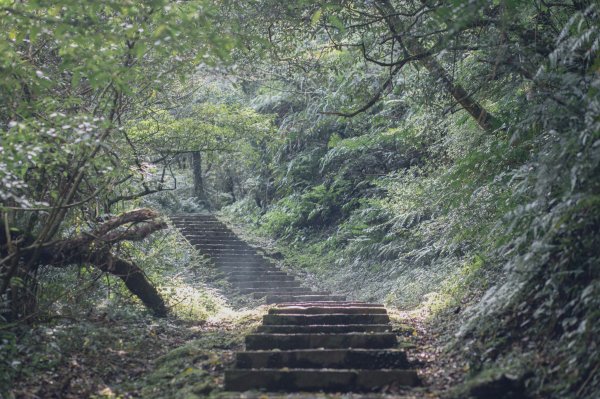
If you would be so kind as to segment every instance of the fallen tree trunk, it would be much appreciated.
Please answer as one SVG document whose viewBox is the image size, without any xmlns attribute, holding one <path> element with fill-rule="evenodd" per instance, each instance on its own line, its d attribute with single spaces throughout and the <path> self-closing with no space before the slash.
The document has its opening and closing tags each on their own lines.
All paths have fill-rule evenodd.
<svg viewBox="0 0 600 399">
<path fill-rule="evenodd" d="M 125 283 L 126 287 L 144 303 L 157 316 L 162 317 L 166 316 L 168 312 L 164 301 L 156 289 L 149 281 L 142 270 L 132 262 L 120 258 L 112 253 L 113 244 L 124 241 L 139 241 L 156 231 L 166 227 L 166 222 L 158 220 L 159 214 L 149 209 L 139 209 L 111 218 L 90 232 L 83 233 L 73 238 L 57 241 L 38 247 L 31 247 L 21 250 L 24 262 L 32 261 L 37 265 L 49 265 L 55 267 L 65 267 L 76 264 L 90 264 L 103 271 L 118 277 Z"/>
</svg>

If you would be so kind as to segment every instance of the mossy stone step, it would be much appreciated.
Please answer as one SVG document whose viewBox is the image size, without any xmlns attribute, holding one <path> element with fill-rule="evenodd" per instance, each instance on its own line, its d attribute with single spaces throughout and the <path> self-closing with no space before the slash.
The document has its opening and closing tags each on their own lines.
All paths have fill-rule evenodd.
<svg viewBox="0 0 600 399">
<path fill-rule="evenodd" d="M 387 332 L 391 331 L 391 325 L 387 324 L 342 324 L 340 325 L 262 325 L 257 327 L 256 331 L 260 333 L 338 333 L 361 332 Z"/>
<path fill-rule="evenodd" d="M 308 325 L 327 324 L 331 325 L 350 324 L 385 324 L 390 322 L 388 314 L 319 314 L 315 315 L 305 314 L 268 314 L 263 316 L 263 325 Z"/>
<path fill-rule="evenodd" d="M 387 314 L 387 309 L 380 307 L 354 307 L 348 306 L 344 307 L 332 306 L 328 307 L 318 306 L 289 306 L 285 307 L 277 307 L 269 309 L 268 314 L 330 314 L 334 313 L 339 314 Z"/>
<path fill-rule="evenodd" d="M 393 350 L 363 349 L 304 349 L 302 350 L 267 351 L 248 351 L 236 353 L 235 368 L 241 369 L 280 368 L 293 368 L 314 369 L 321 368 L 344 369 L 405 369 L 410 367 L 405 351 Z"/>
<path fill-rule="evenodd" d="M 285 303 L 295 301 L 309 302 L 310 301 L 342 301 L 346 299 L 345 296 L 326 294 L 328 295 L 313 295 L 315 294 L 307 295 L 295 295 L 285 294 L 283 295 L 271 295 L 266 297 L 266 304 L 272 304 Z"/>
<path fill-rule="evenodd" d="M 312 334 L 308 333 L 288 334 L 264 333 L 248 334 L 245 338 L 246 350 L 293 349 L 314 349 L 319 348 L 334 349 L 355 348 L 378 349 L 393 348 L 397 343 L 395 334 L 391 333 L 350 333 Z"/>
<path fill-rule="evenodd" d="M 314 392 L 318 391 L 335 392 L 368 392 L 377 391 L 389 385 L 408 386 L 419 386 L 419 378 L 414 370 L 346 370 L 324 369 L 234 369 L 225 371 L 225 390 L 232 391 L 242 391 L 253 390 L 294 392 L 299 391 Z"/>
</svg>

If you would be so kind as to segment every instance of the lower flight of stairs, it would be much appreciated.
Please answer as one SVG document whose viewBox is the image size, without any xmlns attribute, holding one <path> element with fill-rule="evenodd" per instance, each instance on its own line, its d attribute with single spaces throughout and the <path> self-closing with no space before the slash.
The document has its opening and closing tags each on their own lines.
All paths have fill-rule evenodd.
<svg viewBox="0 0 600 399">
<path fill-rule="evenodd" d="M 299 302 L 277 305 L 271 308 L 256 333 L 246 336 L 246 351 L 237 353 L 234 368 L 225 372 L 225 389 L 229 391 L 246 391 L 250 390 L 294 392 L 302 391 L 307 392 L 321 391 L 328 392 L 369 392 L 401 387 L 414 386 L 419 384 L 417 373 L 411 369 L 405 353 L 395 348 L 397 344 L 396 335 L 392 333 L 387 312 L 383 305 L 351 302 Z"/>
</svg>

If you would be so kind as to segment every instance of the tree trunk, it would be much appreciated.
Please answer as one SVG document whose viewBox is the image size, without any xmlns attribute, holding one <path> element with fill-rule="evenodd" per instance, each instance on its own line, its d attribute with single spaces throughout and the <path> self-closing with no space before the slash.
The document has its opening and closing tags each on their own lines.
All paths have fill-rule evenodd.
<svg viewBox="0 0 600 399">
<path fill-rule="evenodd" d="M 165 223 L 157 219 L 159 215 L 154 211 L 147 209 L 138 209 L 110 219 L 93 230 L 65 240 L 58 240 L 43 246 L 26 246 L 20 250 L 20 257 L 14 261 L 19 262 L 19 272 L 15 275 L 24 277 L 33 276 L 36 269 L 42 266 L 65 267 L 78 264 L 90 264 L 103 271 L 119 277 L 125 284 L 128 289 L 141 300 L 143 304 L 153 311 L 156 316 L 163 317 L 167 315 L 168 310 L 162 298 L 156 288 L 150 283 L 141 269 L 133 263 L 120 258 L 112 254 L 111 250 L 114 245 L 122 241 L 139 241 L 156 231 L 166 227 Z M 29 302 L 30 294 L 17 287 L 7 287 L 6 290 L 13 299 L 12 307 L 13 319 L 26 316 L 32 311 L 31 307 L 24 308 Z M 4 246 L 0 245 L 0 255 L 4 257 L 6 253 Z M 24 241 L 35 242 L 33 236 Z M 0 233 L 5 233 L 1 227 Z M 35 283 L 29 286 L 35 287 Z"/>
<path fill-rule="evenodd" d="M 500 127 L 500 121 L 496 118 L 468 94 L 466 90 L 460 85 L 455 83 L 452 78 L 444 68 L 434 57 L 429 56 L 421 58 L 419 62 L 437 79 L 441 81 L 445 88 L 451 95 L 476 121 L 480 127 L 486 131 L 490 132 Z M 401 28 L 402 24 L 395 9 L 389 0 L 376 0 L 376 6 L 380 14 L 385 20 L 396 41 L 402 46 L 406 46 L 410 56 L 415 56 L 420 54 L 424 54 L 428 51 L 415 39 L 400 36 Z"/>
<path fill-rule="evenodd" d="M 147 307 L 153 311 L 156 316 L 161 317 L 165 317 L 168 311 L 162 298 L 154 286 L 149 282 L 141 269 L 135 264 L 116 257 L 108 253 L 106 259 L 99 263 L 99 268 L 104 271 L 119 277 L 125 284 L 129 291 L 138 297 L 143 303 Z"/>
<path fill-rule="evenodd" d="M 200 151 L 193 151 L 192 154 L 192 164 L 194 187 L 194 195 L 200 203 L 204 206 L 208 208 L 209 206 L 208 198 L 205 191 L 204 186 L 202 172 L 202 160 Z"/>
</svg>

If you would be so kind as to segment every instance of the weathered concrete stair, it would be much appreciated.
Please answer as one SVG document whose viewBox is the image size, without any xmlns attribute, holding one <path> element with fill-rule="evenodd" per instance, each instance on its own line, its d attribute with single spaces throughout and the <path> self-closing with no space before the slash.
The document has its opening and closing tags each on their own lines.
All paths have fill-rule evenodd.
<svg viewBox="0 0 600 399">
<path fill-rule="evenodd" d="M 256 332 L 245 337 L 246 351 L 237 353 L 234 368 L 225 372 L 225 389 L 231 391 L 254 390 L 296 392 L 300 391 L 355 392 L 379 391 L 390 386 L 411 386 L 419 384 L 418 375 L 411 369 L 405 353 L 397 348 L 396 335 L 392 333 L 389 317 L 383 305 L 346 301 L 344 296 L 315 291 L 302 285 L 291 275 L 281 270 L 254 248 L 238 238 L 229 228 L 211 215 L 173 215 L 172 220 L 182 233 L 201 253 L 209 258 L 237 292 L 256 298 L 265 297 L 268 304 L 279 303 L 269 310 Z"/>
<path fill-rule="evenodd" d="M 222 274 L 231 284 L 236 293 L 249 296 L 256 299 L 265 298 L 267 303 L 280 301 L 311 300 L 322 300 L 329 301 L 344 300 L 345 297 L 324 292 L 318 292 L 304 286 L 291 275 L 283 271 L 266 258 L 255 248 L 240 239 L 223 223 L 211 215 L 190 214 L 188 215 L 175 215 L 170 218 L 190 243 L 204 255 L 208 257 Z"/>
<path fill-rule="evenodd" d="M 395 348 L 397 344 L 396 335 L 390 332 L 391 328 L 386 310 L 382 305 L 340 301 L 303 302 L 276 304 L 263 317 L 263 323 L 256 332 L 246 337 L 246 351 L 236 353 L 234 369 L 226 370 L 225 379 L 225 389 L 231 391 L 259 390 L 263 391 L 306 392 L 324 391 L 329 392 L 366 392 L 379 391 L 391 386 L 413 386 L 419 384 L 419 379 L 415 371 L 411 369 L 405 353 Z"/>
</svg>

